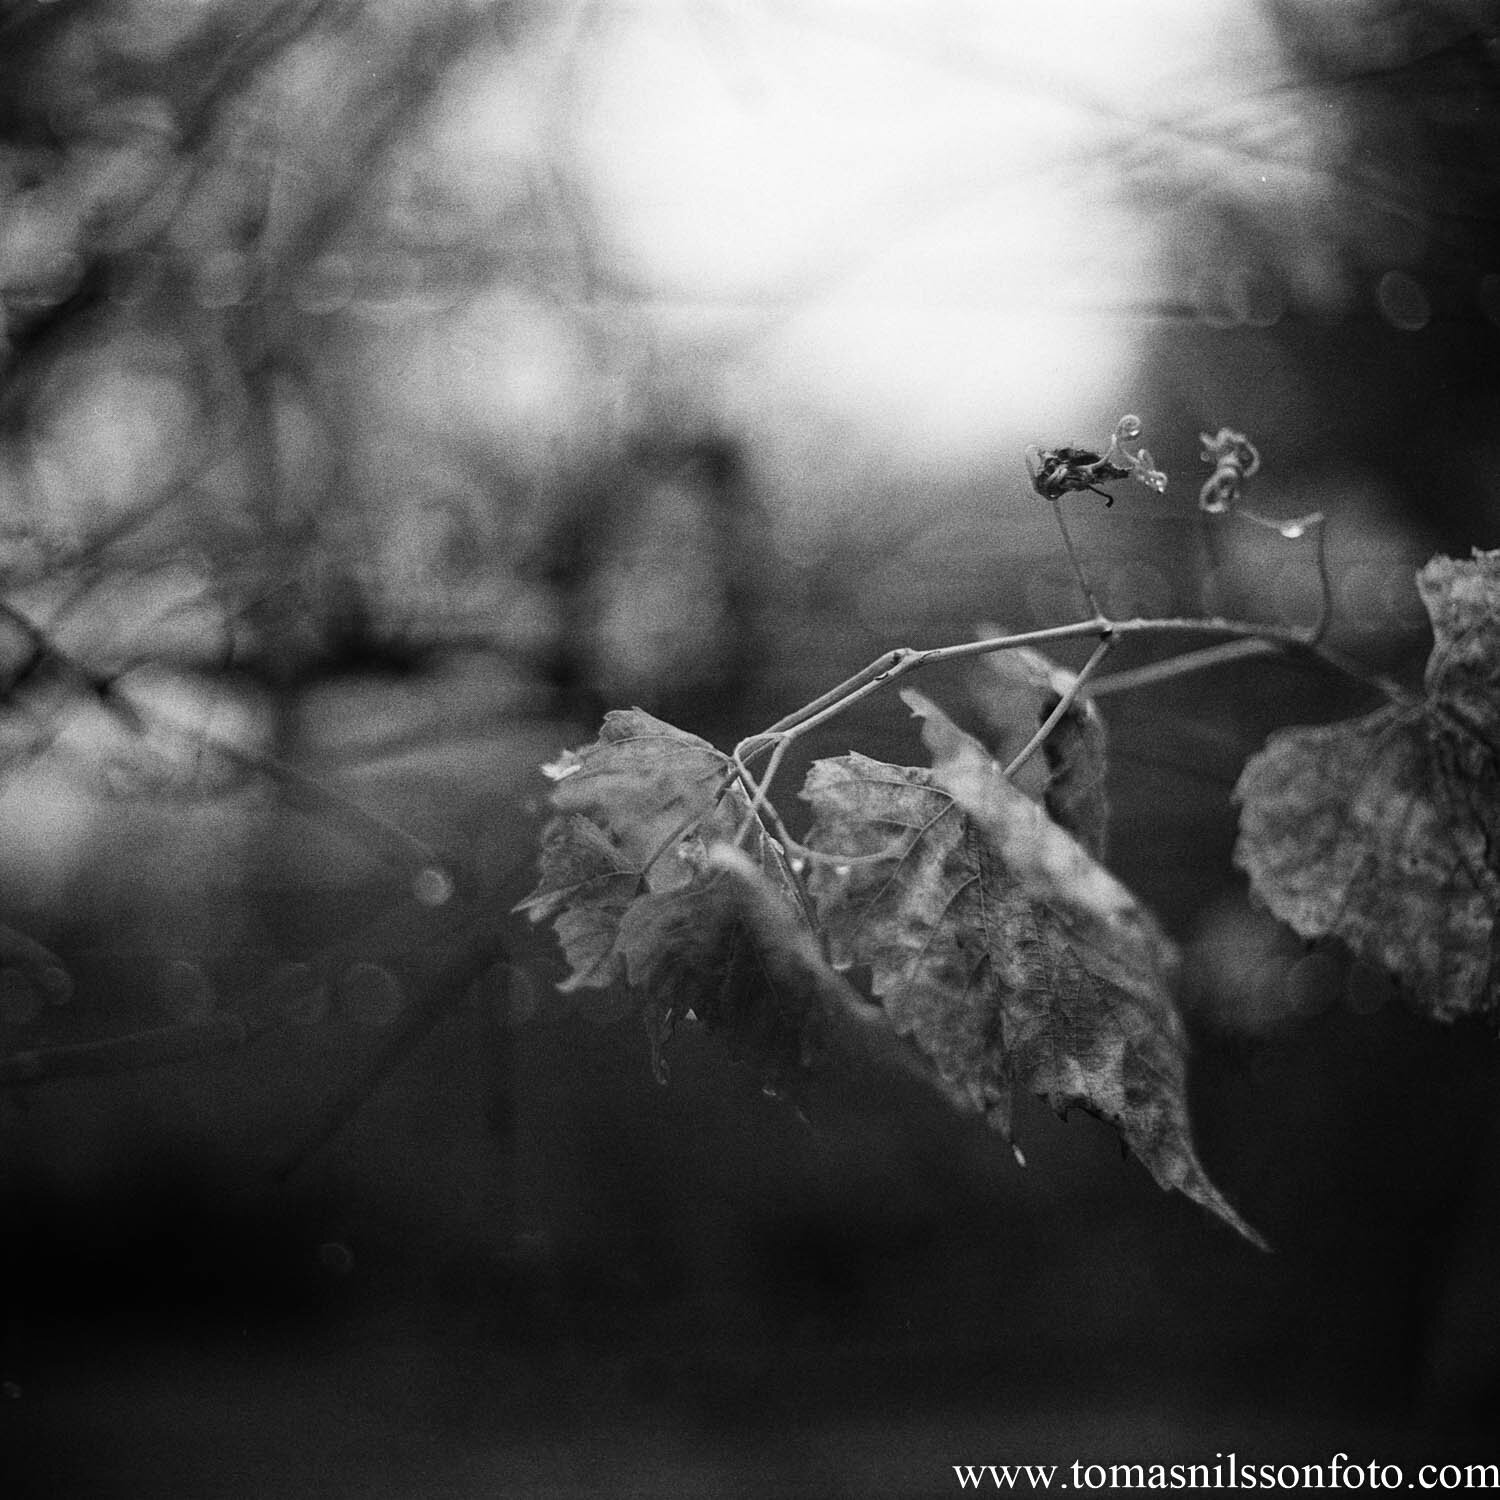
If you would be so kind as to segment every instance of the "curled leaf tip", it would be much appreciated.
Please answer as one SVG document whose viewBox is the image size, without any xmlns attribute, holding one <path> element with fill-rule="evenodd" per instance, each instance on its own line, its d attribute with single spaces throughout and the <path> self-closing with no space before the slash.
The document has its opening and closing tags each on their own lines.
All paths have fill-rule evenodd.
<svg viewBox="0 0 1500 1500">
<path fill-rule="evenodd" d="M 554 781 L 561 781 L 581 769 L 582 763 L 575 751 L 566 750 L 556 760 L 542 764 L 541 769 L 544 775 Z"/>
<path fill-rule="evenodd" d="M 923 721 L 922 736 L 930 751 L 937 757 L 955 755 L 966 743 L 974 743 L 938 707 L 933 701 L 916 689 L 907 688 L 899 690 L 899 695 L 910 711 L 913 717 Z"/>
</svg>

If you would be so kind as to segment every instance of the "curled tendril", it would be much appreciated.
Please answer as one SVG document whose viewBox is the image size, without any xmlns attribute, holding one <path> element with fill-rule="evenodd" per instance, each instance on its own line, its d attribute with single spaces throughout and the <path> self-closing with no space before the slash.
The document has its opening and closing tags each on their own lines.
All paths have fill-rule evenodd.
<svg viewBox="0 0 1500 1500">
<path fill-rule="evenodd" d="M 1033 487 L 1040 496 L 1054 503 L 1067 493 L 1088 490 L 1101 495 L 1109 506 L 1114 498 L 1098 487 L 1102 484 L 1121 479 L 1134 479 L 1157 492 L 1163 492 L 1167 484 L 1167 475 L 1156 468 L 1150 452 L 1143 447 L 1130 451 L 1127 445 L 1138 441 L 1143 430 L 1139 417 L 1128 414 L 1121 418 L 1104 453 L 1077 447 L 1041 450 L 1034 445 L 1025 450 Z"/>
<path fill-rule="evenodd" d="M 1259 452 L 1244 434 L 1222 427 L 1216 435 L 1200 434 L 1203 461 L 1215 464 L 1214 472 L 1200 489 L 1199 507 L 1209 514 L 1223 514 L 1242 498 L 1244 482 L 1258 472 L 1261 462 Z"/>
</svg>

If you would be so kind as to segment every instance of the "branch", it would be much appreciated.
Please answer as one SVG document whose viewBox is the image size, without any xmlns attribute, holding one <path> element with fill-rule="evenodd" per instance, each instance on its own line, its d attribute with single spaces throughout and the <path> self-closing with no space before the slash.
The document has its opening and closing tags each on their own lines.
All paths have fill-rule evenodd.
<svg viewBox="0 0 1500 1500">
<path fill-rule="evenodd" d="M 1389 697 L 1402 697 L 1402 690 L 1320 645 L 1313 630 L 1217 617 L 1170 617 L 1115 620 L 1103 616 L 1066 625 L 925 649 L 898 647 L 886 652 L 844 682 L 736 746 L 732 756 L 743 769 L 755 755 L 770 749 L 778 762 L 780 747 L 829 721 L 868 695 L 928 665 L 1057 641 L 1093 637 L 1113 643 L 1126 636 L 1205 634 L 1225 636 L 1233 641 L 1256 642 L 1255 653 L 1280 650 L 1304 656 L 1328 670 L 1372 688 Z M 1196 670 L 1211 663 L 1198 651 L 1152 667 L 1154 681 Z M 1103 678 L 1097 687 L 1103 690 L 1112 678 Z M 1235 654 L 1253 654 L 1242 648 Z"/>
<path fill-rule="evenodd" d="M 1056 726 L 1068 712 L 1083 691 L 1088 681 L 1114 644 L 1114 635 L 1106 634 L 1101 639 L 1085 665 L 1073 679 L 1031 738 L 1004 769 L 1005 777 L 1013 777 L 1030 758 L 1046 741 Z"/>
</svg>

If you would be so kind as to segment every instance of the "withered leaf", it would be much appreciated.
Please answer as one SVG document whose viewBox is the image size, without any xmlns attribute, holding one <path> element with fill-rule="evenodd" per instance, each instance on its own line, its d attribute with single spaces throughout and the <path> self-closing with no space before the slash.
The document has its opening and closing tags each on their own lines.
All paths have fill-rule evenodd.
<svg viewBox="0 0 1500 1500">
<path fill-rule="evenodd" d="M 1173 997 L 1176 951 L 1141 905 L 1034 802 L 1007 781 L 982 746 L 918 694 L 908 693 L 934 761 L 931 769 L 894 767 L 857 754 L 814 764 L 803 792 L 815 813 L 807 844 L 819 852 L 809 884 L 836 965 L 869 965 L 874 991 L 899 1031 L 930 1057 L 950 1093 L 1009 1135 L 1013 1093 L 1019 1089 L 1041 1094 L 1060 1112 L 1077 1105 L 1111 1122 L 1161 1185 L 1183 1191 L 1250 1238 L 1257 1238 L 1214 1187 L 1195 1156 L 1186 1102 L 1186 1043 Z"/>
<path fill-rule="evenodd" d="M 561 988 L 603 990 L 622 980 L 645 1019 L 660 1072 L 660 1048 L 688 1012 L 727 1039 L 732 1054 L 758 1067 L 767 1082 L 784 1086 L 807 1061 L 819 1016 L 846 985 L 820 958 L 779 845 L 750 814 L 749 798 L 732 776 L 731 760 L 706 742 L 635 709 L 608 714 L 598 741 L 548 767 L 557 815 L 543 832 L 540 885 L 520 907 L 535 921 L 552 918 L 572 973 Z M 751 824 L 744 850 L 730 844 L 747 818 Z"/>
<path fill-rule="evenodd" d="M 1071 703 L 1038 753 L 1019 768 L 1015 784 L 1044 804 L 1054 821 L 1073 835 L 1097 860 L 1105 857 L 1108 811 L 1105 783 L 1107 761 L 1105 726 L 1097 706 L 1084 696 Z M 1028 647 L 990 653 L 976 661 L 970 671 L 969 694 L 983 715 L 993 755 L 1004 766 L 1016 757 L 1073 686 L 1075 675 Z M 981 640 L 1005 634 L 1001 627 L 987 623 L 978 626 Z"/>
<path fill-rule="evenodd" d="M 550 799 L 557 814 L 542 832 L 541 882 L 519 907 L 535 921 L 556 917 L 557 932 L 572 971 L 564 989 L 605 988 L 624 971 L 616 936 L 626 909 L 642 894 L 663 894 L 690 884 L 695 874 L 681 856 L 682 840 L 695 838 L 704 843 L 733 838 L 749 815 L 749 799 L 734 778 L 731 760 L 706 741 L 635 709 L 608 713 L 597 741 L 542 768 L 555 783 Z M 787 879 L 780 848 L 755 818 L 748 843 L 753 857 Z"/>
<path fill-rule="evenodd" d="M 1242 811 L 1235 858 L 1270 909 L 1303 937 L 1337 936 L 1357 955 L 1398 975 L 1421 1010 L 1444 1021 L 1475 1013 L 1500 1014 L 1500 893 L 1500 550 L 1461 560 L 1438 556 L 1416 575 L 1435 635 L 1422 698 L 1391 704 L 1359 719 L 1280 731 L 1247 763 L 1234 793 Z"/>
</svg>

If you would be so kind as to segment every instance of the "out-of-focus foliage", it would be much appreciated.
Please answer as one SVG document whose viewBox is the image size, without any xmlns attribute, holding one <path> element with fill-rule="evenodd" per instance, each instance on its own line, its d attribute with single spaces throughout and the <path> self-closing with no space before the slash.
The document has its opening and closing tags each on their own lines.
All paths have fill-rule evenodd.
<svg viewBox="0 0 1500 1500">
<path fill-rule="evenodd" d="M 595 224 L 576 190 L 562 118 L 573 48 L 558 12 L 528 5 L 268 0 L 253 5 L 21 0 L 0 10 L 0 746 L 0 881 L 8 900 L 44 918 L 67 902 L 113 923 L 126 908 L 198 954 L 247 920 L 236 894 L 248 886 L 335 886 L 407 876 L 399 836 L 362 839 L 287 788 L 314 779 L 415 840 L 448 849 L 486 885 L 513 879 L 523 858 L 508 825 L 527 815 L 529 766 L 606 692 L 654 703 L 720 691 L 751 655 L 758 576 L 736 556 L 757 509 L 735 447 L 656 366 L 630 312 L 596 302 Z"/>
<path fill-rule="evenodd" d="M 1500 761 L 1497 693 L 1500 689 L 1500 551 L 1463 561 L 1437 557 L 1417 578 L 1436 635 L 1421 701 L 1395 703 L 1359 720 L 1279 731 L 1247 765 L 1236 789 L 1242 817 L 1235 856 L 1270 909 L 1304 937 L 1338 936 L 1360 957 L 1381 965 L 1408 983 L 1421 1009 L 1443 1020 L 1500 1008 L 1500 968 L 1496 935 L 1500 930 Z"/>
</svg>

